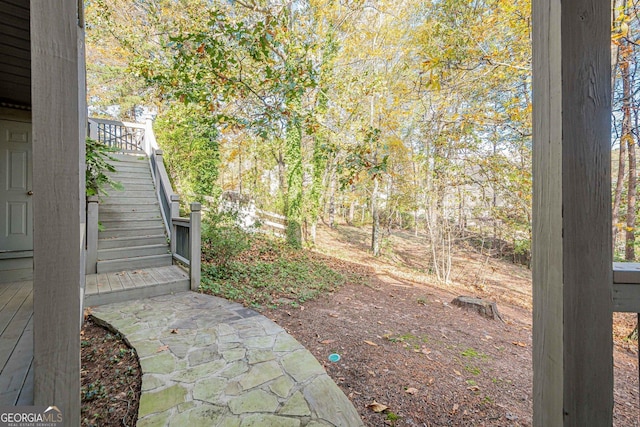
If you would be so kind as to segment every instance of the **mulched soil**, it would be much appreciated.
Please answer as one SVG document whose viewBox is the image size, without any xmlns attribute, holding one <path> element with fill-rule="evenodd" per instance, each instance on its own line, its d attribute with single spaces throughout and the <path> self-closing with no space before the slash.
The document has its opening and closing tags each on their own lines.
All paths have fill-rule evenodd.
<svg viewBox="0 0 640 427">
<path fill-rule="evenodd" d="M 89 317 L 85 322 L 81 334 L 81 394 L 82 398 L 81 417 L 81 425 L 88 427 L 109 427 L 136 426 L 141 384 L 141 372 L 139 362 L 135 350 L 131 349 L 122 339 L 120 335 L 98 325 Z"/>
<path fill-rule="evenodd" d="M 369 285 L 347 285 L 335 293 L 305 304 L 304 309 L 270 311 L 266 313 L 306 346 L 324 365 L 328 372 L 354 404 L 367 426 L 395 425 L 400 426 L 415 426 L 530 425 L 532 408 L 531 385 L 531 332 L 528 323 L 506 315 L 506 323 L 483 318 L 476 313 L 454 307 L 449 303 L 456 295 L 429 288 L 407 284 L 396 280 L 380 281 L 372 272 Z M 338 353 L 342 359 L 336 363 L 328 362 L 330 353 Z M 387 411 L 375 412 L 374 402 L 388 406 Z"/>
<path fill-rule="evenodd" d="M 366 231 L 342 226 L 340 231 L 320 229 L 319 248 L 350 262 L 335 258 L 328 259 L 333 268 L 365 279 L 351 281 L 336 291 L 299 306 L 285 305 L 261 311 L 285 328 L 314 354 L 353 403 L 367 426 L 530 426 L 532 422 L 532 388 L 531 293 L 530 272 L 525 268 L 463 250 L 455 255 L 451 284 L 442 285 L 423 275 L 414 275 L 414 271 L 426 271 L 424 247 L 408 234 L 393 242 L 394 252 L 375 259 L 366 254 Z M 128 347 L 111 333 L 89 322 L 83 331 L 83 426 L 134 426 L 140 387 L 139 364 Z M 638 365 L 637 342 L 625 338 L 635 324 L 636 316 L 616 313 L 614 317 L 614 363 L 615 385 L 614 427 L 638 426 Z M 496 301 L 505 322 L 486 319 L 473 312 L 453 306 L 450 302 L 458 295 L 469 295 Z M 327 359 L 333 352 L 342 358 L 334 364 Z"/>
</svg>

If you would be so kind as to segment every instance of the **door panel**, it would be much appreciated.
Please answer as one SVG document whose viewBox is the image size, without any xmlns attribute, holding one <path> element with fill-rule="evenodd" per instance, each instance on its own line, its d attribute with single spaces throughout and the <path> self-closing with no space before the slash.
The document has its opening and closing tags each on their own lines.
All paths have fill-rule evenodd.
<svg viewBox="0 0 640 427">
<path fill-rule="evenodd" d="M 31 188 L 32 182 L 32 156 L 31 123 L 8 121 L 0 121 L 0 251 L 12 251 L 33 250 L 33 224 Z"/>
</svg>

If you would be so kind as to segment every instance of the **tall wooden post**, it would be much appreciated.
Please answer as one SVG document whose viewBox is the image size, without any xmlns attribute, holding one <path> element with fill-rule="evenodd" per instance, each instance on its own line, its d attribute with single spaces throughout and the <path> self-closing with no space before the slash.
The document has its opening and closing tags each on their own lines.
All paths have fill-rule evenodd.
<svg viewBox="0 0 640 427">
<path fill-rule="evenodd" d="M 190 204 L 191 213 L 190 214 L 190 233 L 189 240 L 190 274 L 191 290 L 197 292 L 200 286 L 201 274 L 201 204 L 196 202 Z"/>
<path fill-rule="evenodd" d="M 34 404 L 40 406 L 56 405 L 62 412 L 65 426 L 75 426 L 80 424 L 80 345 L 81 291 L 84 281 L 84 251 L 85 199 L 84 142 L 86 135 L 86 105 L 85 101 L 83 35 L 81 2 L 74 0 L 49 1 L 31 0 L 30 4 L 32 97 L 34 218 Z"/>
<path fill-rule="evenodd" d="M 534 125 L 533 211 L 534 225 L 533 258 L 534 332 L 534 426 L 610 426 L 612 421 L 613 396 L 611 207 L 610 188 L 610 115 L 611 111 L 610 66 L 610 3 L 599 0 L 533 0 L 534 61 L 533 65 Z"/>
</svg>

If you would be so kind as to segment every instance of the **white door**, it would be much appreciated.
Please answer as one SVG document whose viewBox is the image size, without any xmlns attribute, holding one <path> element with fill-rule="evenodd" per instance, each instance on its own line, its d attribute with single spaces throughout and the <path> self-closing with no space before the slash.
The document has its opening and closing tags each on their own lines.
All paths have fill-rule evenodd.
<svg viewBox="0 0 640 427">
<path fill-rule="evenodd" d="M 33 250 L 32 180 L 32 153 L 31 124 L 22 122 L 0 120 L 0 252 Z"/>
</svg>

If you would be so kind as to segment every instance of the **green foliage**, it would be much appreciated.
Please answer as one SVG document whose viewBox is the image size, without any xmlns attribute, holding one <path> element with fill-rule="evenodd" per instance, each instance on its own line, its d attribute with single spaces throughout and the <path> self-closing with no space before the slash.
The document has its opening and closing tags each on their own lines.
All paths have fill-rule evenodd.
<svg viewBox="0 0 640 427">
<path fill-rule="evenodd" d="M 118 151 L 92 139 L 86 138 L 86 195 L 89 196 L 107 194 L 106 189 L 108 186 L 119 191 L 123 188 L 121 184 L 111 179 L 107 174 L 109 172 L 115 172 L 117 168 L 108 162 L 118 161 L 109 154 Z"/>
<path fill-rule="evenodd" d="M 90 61 L 91 98 L 103 110 L 114 103 L 131 112 L 142 101 L 159 106 L 158 138 L 180 192 L 216 195 L 222 190 L 235 190 L 251 196 L 260 207 L 285 213 L 289 218 L 288 240 L 296 247 L 301 246 L 301 227 L 317 222 L 330 199 L 386 211 L 374 215 L 364 212 L 364 223 L 392 227 L 394 221 L 424 229 L 427 211 L 433 219 L 428 243 L 435 247 L 451 234 L 448 225 L 470 223 L 473 218 L 495 218 L 494 226 L 474 231 L 510 242 L 529 240 L 531 211 L 531 99 L 530 0 L 477 1 L 471 7 L 461 0 L 379 1 L 374 9 L 359 1 L 346 4 L 329 0 L 312 0 L 298 3 L 248 2 L 95 0 L 87 4 L 88 38 Z"/>
<path fill-rule="evenodd" d="M 489 357 L 488 356 L 482 353 L 477 352 L 474 348 L 468 348 L 461 352 L 462 357 L 473 358 L 477 358 L 486 359 Z"/>
<path fill-rule="evenodd" d="M 286 133 L 286 148 L 285 159 L 288 169 L 287 190 L 285 208 L 285 215 L 288 221 L 287 226 L 287 241 L 293 248 L 301 248 L 302 244 L 301 222 L 302 222 L 303 195 L 302 191 L 303 183 L 303 172 L 301 140 L 302 138 L 301 127 L 297 113 L 294 113 L 294 117 L 289 121 Z M 296 99 L 294 103 L 299 104 Z"/>
<path fill-rule="evenodd" d="M 220 296 L 252 306 L 265 306 L 277 305 L 284 301 L 294 304 L 300 304 L 313 298 L 321 293 L 335 290 L 347 281 L 345 275 L 329 267 L 326 262 L 303 250 L 294 250 L 290 246 L 263 236 L 252 236 L 250 249 L 239 254 L 236 259 L 224 265 L 220 265 L 206 254 L 202 269 L 203 273 L 201 291 Z"/>
<path fill-rule="evenodd" d="M 81 397 L 82 401 L 90 401 L 96 399 L 105 399 L 108 395 L 106 387 L 102 384 L 100 380 L 96 380 L 95 382 L 85 385 L 81 387 Z"/>
<path fill-rule="evenodd" d="M 155 129 L 159 145 L 163 148 L 165 160 L 174 179 L 178 181 L 181 192 L 188 194 L 206 195 L 216 197 L 221 193 L 217 181 L 219 174 L 220 157 L 218 139 L 218 132 L 210 117 L 204 113 L 196 106 L 189 106 L 176 104 L 159 116 L 155 123 Z"/>
<path fill-rule="evenodd" d="M 236 223 L 236 216 L 232 214 L 226 213 L 213 214 L 209 213 L 205 218 L 202 225 L 202 252 L 207 260 L 218 268 L 225 268 L 240 254 L 245 251 L 250 247 L 250 235 L 239 227 Z"/>
</svg>

